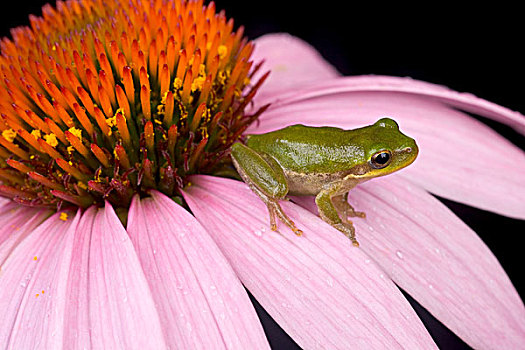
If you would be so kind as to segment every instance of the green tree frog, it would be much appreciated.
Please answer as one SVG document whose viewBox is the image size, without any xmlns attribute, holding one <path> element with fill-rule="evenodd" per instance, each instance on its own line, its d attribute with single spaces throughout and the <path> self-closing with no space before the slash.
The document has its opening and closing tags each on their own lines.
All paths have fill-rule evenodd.
<svg viewBox="0 0 525 350">
<path fill-rule="evenodd" d="M 233 163 L 242 179 L 266 204 L 269 212 L 271 229 L 277 231 L 276 216 L 299 236 L 303 233 L 284 212 L 278 203 L 288 194 L 295 195 L 314 195 L 320 217 L 347 236 L 355 246 L 359 245 L 355 237 L 355 229 L 348 217 L 365 217 L 365 213 L 356 211 L 348 202 L 348 192 L 358 184 L 373 178 L 389 174 L 410 165 L 417 157 L 418 149 L 415 140 L 401 133 L 396 122 L 388 118 L 382 118 L 372 125 L 352 130 L 345 130 L 333 127 L 312 127 L 301 125 L 292 125 L 279 130 L 257 135 L 248 135 L 246 144 L 236 143 L 232 146 L 231 153 Z"/>
</svg>

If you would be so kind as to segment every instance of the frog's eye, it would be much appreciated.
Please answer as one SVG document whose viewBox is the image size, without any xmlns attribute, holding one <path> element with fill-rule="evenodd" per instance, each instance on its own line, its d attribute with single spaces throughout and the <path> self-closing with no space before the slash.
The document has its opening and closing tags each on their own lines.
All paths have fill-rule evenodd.
<svg viewBox="0 0 525 350">
<path fill-rule="evenodd" d="M 386 167 L 391 162 L 392 156 L 391 157 L 391 152 L 387 150 L 384 150 L 377 152 L 373 155 L 372 156 L 370 162 L 373 168 L 378 169 L 380 169 Z"/>
</svg>

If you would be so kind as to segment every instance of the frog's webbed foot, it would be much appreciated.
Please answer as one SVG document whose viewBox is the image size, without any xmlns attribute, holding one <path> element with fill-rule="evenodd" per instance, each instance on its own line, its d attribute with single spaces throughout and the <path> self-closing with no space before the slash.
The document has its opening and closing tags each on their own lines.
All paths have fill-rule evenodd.
<svg viewBox="0 0 525 350">
<path fill-rule="evenodd" d="M 272 200 L 270 199 L 265 201 L 269 212 L 271 228 L 273 231 L 277 231 L 276 216 L 287 226 L 298 236 L 300 236 L 303 234 L 302 230 L 298 229 L 294 222 L 286 215 L 279 204 L 277 200 Z"/>
<path fill-rule="evenodd" d="M 249 186 L 263 201 L 266 205 L 268 209 L 270 221 L 270 226 L 273 231 L 277 231 L 277 223 L 276 218 L 278 218 L 287 226 L 298 236 L 302 236 L 303 232 L 302 230 L 298 229 L 294 222 L 285 214 L 278 201 L 280 199 L 275 199 L 267 195 L 255 186 Z"/>
<path fill-rule="evenodd" d="M 316 202 L 321 218 L 349 238 L 354 246 L 358 247 L 359 245 L 355 237 L 355 229 L 352 222 L 348 220 L 348 216 L 355 216 L 364 217 L 364 213 L 357 212 L 350 206 L 346 200 L 347 194 L 342 195 L 338 195 L 331 197 L 329 191 L 321 191 L 316 197 Z"/>
<path fill-rule="evenodd" d="M 366 218 L 366 214 L 360 211 L 356 211 L 348 202 L 348 193 L 332 197 L 332 202 L 338 213 L 341 219 L 346 222 L 351 224 L 351 221 L 348 220 L 348 217 L 353 217 Z"/>
<path fill-rule="evenodd" d="M 346 222 L 348 223 L 340 222 L 342 223 L 332 224 L 332 226 L 341 232 L 350 239 L 352 243 L 355 247 L 359 247 L 359 243 L 355 237 L 355 229 L 352 223 L 353 222 Z"/>
</svg>

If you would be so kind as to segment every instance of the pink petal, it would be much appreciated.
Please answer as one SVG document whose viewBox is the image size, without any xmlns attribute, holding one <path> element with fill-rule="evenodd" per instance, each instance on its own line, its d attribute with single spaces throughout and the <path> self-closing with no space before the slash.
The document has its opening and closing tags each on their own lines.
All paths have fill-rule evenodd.
<svg viewBox="0 0 525 350">
<path fill-rule="evenodd" d="M 523 175 L 525 171 L 525 153 L 488 127 L 460 112 L 449 108 L 434 100 L 404 93 L 392 92 L 342 92 L 313 97 L 300 101 L 271 108 L 261 118 L 259 126 L 248 130 L 249 133 L 261 133 L 298 123 L 315 126 L 331 125 L 349 129 L 371 124 L 382 116 L 389 115 L 399 123 L 402 131 L 416 139 L 420 148 L 420 154 L 415 163 L 401 173 L 428 190 L 438 195 L 501 214 L 517 218 L 525 218 L 525 186 L 523 186 Z"/>
<path fill-rule="evenodd" d="M 287 228 L 280 226 L 280 233 L 270 231 L 267 210 L 264 204 L 242 182 L 198 175 L 192 179 L 193 185 L 184 192 L 184 196 L 195 216 L 213 237 L 230 262 L 243 283 L 270 314 L 301 347 L 308 348 L 321 347 L 333 349 L 363 348 L 374 349 L 412 348 L 417 349 L 436 347 L 414 312 L 397 288 L 360 249 L 353 248 L 349 240 L 341 234 L 305 210 L 288 202 L 283 202 L 284 209 L 305 232 L 303 237 L 297 237 Z"/>
<path fill-rule="evenodd" d="M 51 211 L 44 209 L 29 208 L 20 205 L 10 200 L 0 203 L 0 222 L 2 223 L 0 227 L 0 264 L 2 264 L 14 248 L 29 234 L 40 224 L 51 215 Z"/>
<path fill-rule="evenodd" d="M 257 98 L 260 99 L 267 95 L 274 96 L 279 91 L 284 91 L 301 85 L 306 83 L 335 77 L 339 75 L 335 68 L 325 61 L 317 51 L 313 47 L 301 40 L 288 34 L 282 33 L 278 34 L 271 34 L 265 35 L 255 40 L 255 49 L 252 56 L 253 62 L 265 62 L 251 81 L 256 81 L 264 74 L 268 71 L 272 71 L 269 77 L 258 91 Z"/>
<path fill-rule="evenodd" d="M 97 214 L 97 208 L 90 208 L 82 214 L 82 218 L 75 232 L 73 245 L 71 248 L 70 273 L 68 277 L 68 285 L 65 293 L 67 302 L 66 307 L 64 324 L 68 324 L 65 328 L 63 337 L 66 348 L 79 349 L 91 347 L 90 314 L 89 278 L 90 272 L 90 242 L 92 234 L 94 220 Z"/>
<path fill-rule="evenodd" d="M 273 71 L 270 77 L 260 90 L 256 100 L 256 107 L 269 103 L 286 104 L 293 103 L 330 94 L 365 92 L 396 92 L 431 99 L 452 107 L 490 118 L 509 125 L 521 133 L 525 133 L 525 118 L 521 114 L 466 93 L 459 93 L 442 86 L 406 78 L 379 76 L 370 76 L 338 77 L 337 71 L 327 62 L 320 55 L 316 50 L 307 43 L 298 38 L 285 34 L 269 34 L 255 40 L 256 48 L 254 55 L 254 62 L 265 61 L 259 75 L 269 70 Z"/>
<path fill-rule="evenodd" d="M 45 348 L 56 348 L 61 342 L 61 337 L 64 326 L 64 300 L 63 296 L 67 279 L 69 265 L 71 237 L 78 222 L 78 215 L 72 216 L 70 212 L 70 218 L 66 221 L 59 220 L 60 214 L 55 214 L 40 225 L 20 243 L 16 247 L 1 266 L 0 291 L 0 309 L 2 313 L 0 320 L 0 343 L 7 348 L 20 349 Z"/>
<path fill-rule="evenodd" d="M 157 192 L 152 192 L 153 198 L 141 199 L 135 197 L 129 213 L 128 230 L 150 285 L 155 302 L 158 307 L 163 329 L 168 345 L 174 348 L 192 349 L 196 348 L 211 349 L 227 348 L 232 349 L 256 349 L 269 348 L 261 325 L 246 292 L 227 261 L 209 235 L 191 214 L 167 197 Z"/>
<path fill-rule="evenodd" d="M 389 276 L 435 316 L 474 348 L 485 348 L 518 349 L 525 343 L 525 308 L 519 296 L 498 261 L 477 235 L 441 203 L 423 190 L 396 176 L 362 184 L 350 192 L 350 202 L 357 209 L 367 212 L 367 220 L 354 219 L 361 248 L 373 257 Z M 307 204 L 312 211 L 317 211 L 312 197 L 294 197 L 303 204 Z"/>
<path fill-rule="evenodd" d="M 166 347 L 159 318 L 153 298 L 132 243 L 123 226 L 110 205 L 106 204 L 104 209 L 89 208 L 84 214 L 77 230 L 74 241 L 67 294 L 66 324 L 68 325 L 64 340 L 65 348 L 75 348 L 92 347 L 97 349 L 144 348 L 162 349 Z"/>
<path fill-rule="evenodd" d="M 455 108 L 492 119 L 508 125 L 514 128 L 521 133 L 525 133 L 525 116 L 509 109 L 477 97 L 469 93 L 462 93 L 451 90 L 446 87 L 421 81 L 414 80 L 410 78 L 403 78 L 383 76 L 357 76 L 353 77 L 347 77 L 324 81 L 319 84 L 313 85 L 301 92 L 295 91 L 288 96 L 279 95 L 283 103 L 297 102 L 301 100 L 332 94 L 359 92 L 396 92 L 426 99 L 430 99 L 441 103 L 447 106 Z"/>
</svg>

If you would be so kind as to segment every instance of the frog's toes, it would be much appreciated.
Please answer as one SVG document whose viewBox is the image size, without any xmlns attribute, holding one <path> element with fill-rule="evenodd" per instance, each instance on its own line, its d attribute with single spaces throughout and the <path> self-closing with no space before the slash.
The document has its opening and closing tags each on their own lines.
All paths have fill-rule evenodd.
<svg viewBox="0 0 525 350">
<path fill-rule="evenodd" d="M 345 212 L 346 216 L 351 217 L 353 217 L 366 218 L 366 214 L 365 212 L 357 211 L 351 206 L 349 204 L 348 207 L 346 211 Z"/>
<path fill-rule="evenodd" d="M 303 231 L 299 229 L 294 225 L 295 226 L 291 228 L 294 233 L 298 236 L 302 236 L 303 235 Z"/>
<path fill-rule="evenodd" d="M 270 214 L 270 218 L 271 228 L 273 231 L 277 231 L 277 222 L 276 217 L 278 218 L 298 236 L 302 236 L 303 232 L 302 230 L 298 229 L 294 222 L 286 215 L 279 204 L 277 200 L 268 200 L 266 203 Z"/>
<path fill-rule="evenodd" d="M 347 223 L 338 223 L 331 225 L 335 228 L 341 232 L 347 237 L 351 240 L 352 244 L 356 247 L 359 247 L 359 243 L 355 237 L 355 229 L 350 221 Z"/>
<path fill-rule="evenodd" d="M 350 213 L 349 212 L 349 216 L 353 217 L 366 218 L 366 214 L 365 212 L 355 211 Z"/>
</svg>

